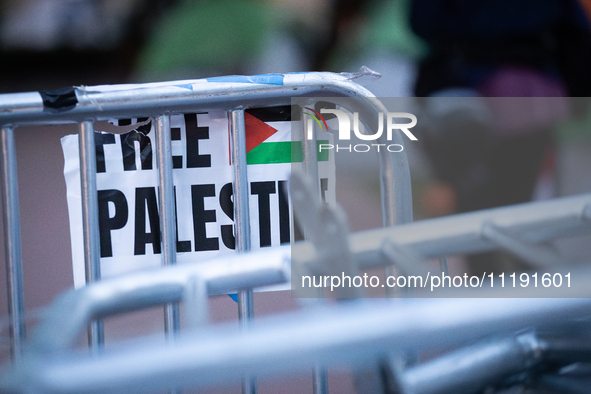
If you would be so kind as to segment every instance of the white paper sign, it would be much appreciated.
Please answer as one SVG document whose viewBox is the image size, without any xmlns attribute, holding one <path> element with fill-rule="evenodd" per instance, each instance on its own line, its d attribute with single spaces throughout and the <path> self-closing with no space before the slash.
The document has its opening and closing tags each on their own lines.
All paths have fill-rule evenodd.
<svg viewBox="0 0 591 394">
<path fill-rule="evenodd" d="M 121 119 L 115 122 L 121 125 L 138 124 L 137 129 L 125 134 L 95 133 L 97 160 L 97 181 L 101 246 L 101 273 L 103 278 L 161 265 L 158 207 L 157 173 L 153 122 L 148 119 Z M 172 150 L 177 219 L 177 263 L 185 263 L 208 259 L 222 253 L 234 253 L 233 199 L 232 190 L 233 172 L 231 164 L 228 121 L 226 111 L 173 115 L 171 119 Z M 294 240 L 293 221 L 286 184 L 292 169 L 291 162 L 299 160 L 291 155 L 292 149 L 301 149 L 301 141 L 292 141 L 290 120 L 285 120 L 285 116 L 259 109 L 245 112 L 251 227 L 251 249 L 279 245 Z M 82 228 L 78 135 L 69 135 L 62 139 L 65 162 L 64 173 L 66 179 L 75 287 L 85 285 Z M 332 153 L 319 160 L 319 172 L 326 201 L 335 201 L 335 178 L 334 157 Z M 317 140 L 332 140 L 332 135 L 319 130 Z"/>
</svg>

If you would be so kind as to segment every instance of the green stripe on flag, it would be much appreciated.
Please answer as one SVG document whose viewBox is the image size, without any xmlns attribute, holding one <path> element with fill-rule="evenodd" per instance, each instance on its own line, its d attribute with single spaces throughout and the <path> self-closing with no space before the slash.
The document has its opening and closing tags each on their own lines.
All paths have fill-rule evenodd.
<svg viewBox="0 0 591 394">
<path fill-rule="evenodd" d="M 303 158 L 301 145 L 301 141 L 283 141 L 279 142 L 274 142 L 262 143 L 247 153 L 247 164 L 273 164 L 302 162 Z M 328 161 L 329 151 L 325 149 L 318 153 L 318 161 Z M 328 144 L 328 140 L 320 140 L 316 142 L 318 147 L 321 144 Z"/>
</svg>

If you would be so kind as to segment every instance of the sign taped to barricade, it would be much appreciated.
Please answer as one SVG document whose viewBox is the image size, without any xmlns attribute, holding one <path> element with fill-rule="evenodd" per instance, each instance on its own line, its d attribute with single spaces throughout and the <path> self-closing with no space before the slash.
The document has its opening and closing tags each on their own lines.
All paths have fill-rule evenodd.
<svg viewBox="0 0 591 394">
<path fill-rule="evenodd" d="M 147 268 L 161 266 L 161 256 L 157 168 L 154 121 L 149 118 L 111 120 L 112 125 L 134 129 L 122 134 L 106 133 L 96 126 L 95 136 L 100 237 L 101 275 L 105 278 Z M 233 219 L 233 168 L 231 164 L 229 125 L 227 111 L 214 110 L 208 112 L 171 115 L 170 120 L 177 231 L 177 263 L 184 263 L 208 259 L 220 254 L 234 252 L 235 245 Z M 301 121 L 292 117 L 290 106 L 246 110 L 245 115 L 251 230 L 251 248 L 255 249 L 288 243 L 294 239 L 294 227 L 287 185 L 293 162 L 302 161 L 301 138 L 292 134 L 292 123 Z M 65 159 L 64 174 L 66 180 L 75 288 L 85 285 L 78 140 L 78 135 L 69 135 L 61 139 Z M 324 198 L 330 203 L 335 201 L 335 170 L 334 155 L 330 153 L 318 156 L 318 168 Z M 332 134 L 321 131 L 317 135 L 319 144 L 332 141 Z"/>
</svg>

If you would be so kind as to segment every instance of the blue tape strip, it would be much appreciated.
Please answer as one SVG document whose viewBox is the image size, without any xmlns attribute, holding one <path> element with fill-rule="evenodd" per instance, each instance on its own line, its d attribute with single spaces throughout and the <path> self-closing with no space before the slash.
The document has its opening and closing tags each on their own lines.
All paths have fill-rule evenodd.
<svg viewBox="0 0 591 394">
<path fill-rule="evenodd" d="M 183 84 L 179 85 L 174 85 L 177 87 L 183 88 L 191 90 L 193 90 L 193 86 L 190 84 Z"/>
<path fill-rule="evenodd" d="M 227 294 L 236 302 L 238 302 L 238 299 L 237 294 Z"/>
<path fill-rule="evenodd" d="M 274 85 L 283 85 L 284 75 L 282 74 L 260 74 L 262 75 L 246 76 L 235 75 L 233 76 L 226 76 L 209 78 L 205 79 L 209 82 L 219 82 L 242 83 L 269 84 Z"/>
</svg>

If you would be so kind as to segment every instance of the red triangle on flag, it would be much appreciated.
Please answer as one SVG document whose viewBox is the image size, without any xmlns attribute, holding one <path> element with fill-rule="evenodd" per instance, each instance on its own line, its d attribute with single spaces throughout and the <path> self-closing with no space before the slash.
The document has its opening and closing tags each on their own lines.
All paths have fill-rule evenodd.
<svg viewBox="0 0 591 394">
<path fill-rule="evenodd" d="M 278 131 L 278 130 L 270 126 L 249 113 L 245 112 L 245 125 L 246 149 L 247 153 L 259 145 Z"/>
</svg>

